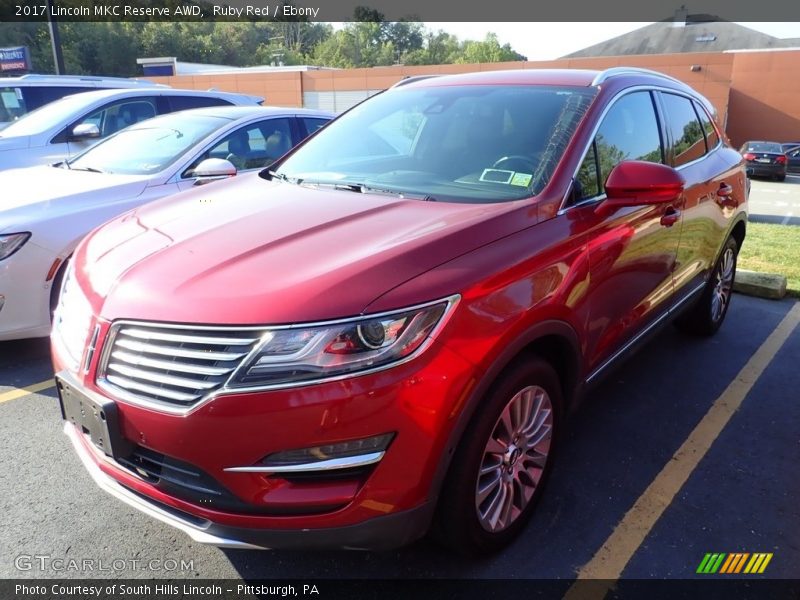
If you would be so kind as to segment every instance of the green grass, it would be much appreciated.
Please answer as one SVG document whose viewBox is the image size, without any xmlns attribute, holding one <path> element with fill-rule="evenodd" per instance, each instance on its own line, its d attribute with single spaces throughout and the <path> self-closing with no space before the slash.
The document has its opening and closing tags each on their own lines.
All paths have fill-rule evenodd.
<svg viewBox="0 0 800 600">
<path fill-rule="evenodd" d="M 745 241 L 738 257 L 738 268 L 766 273 L 782 274 L 788 278 L 787 291 L 789 296 L 800 297 L 800 226 L 754 223 L 748 223 Z"/>
</svg>

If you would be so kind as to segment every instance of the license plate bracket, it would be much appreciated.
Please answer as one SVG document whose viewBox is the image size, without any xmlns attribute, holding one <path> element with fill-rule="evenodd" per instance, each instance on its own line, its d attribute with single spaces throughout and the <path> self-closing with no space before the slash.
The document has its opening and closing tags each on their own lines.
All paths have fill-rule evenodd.
<svg viewBox="0 0 800 600">
<path fill-rule="evenodd" d="M 65 381 L 60 377 L 56 377 L 56 385 L 58 392 L 63 420 L 69 421 L 80 431 L 89 436 L 93 444 L 106 455 L 115 459 L 127 457 L 132 451 L 133 445 L 121 435 L 118 407 L 114 401 L 110 400 L 98 402 Z"/>
</svg>

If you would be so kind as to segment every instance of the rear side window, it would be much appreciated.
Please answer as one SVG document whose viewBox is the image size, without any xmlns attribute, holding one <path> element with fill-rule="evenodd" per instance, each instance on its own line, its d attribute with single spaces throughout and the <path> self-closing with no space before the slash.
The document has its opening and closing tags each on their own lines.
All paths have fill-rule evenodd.
<svg viewBox="0 0 800 600">
<path fill-rule="evenodd" d="M 178 111 L 198 108 L 218 106 L 231 106 L 230 102 L 218 98 L 210 97 L 186 96 L 169 96 L 169 101 L 172 111 Z"/>
<path fill-rule="evenodd" d="M 694 101 L 694 106 L 706 136 L 707 149 L 710 151 L 714 149 L 719 143 L 719 136 L 710 118 L 704 108 Z"/>
<path fill-rule="evenodd" d="M 314 133 L 323 126 L 328 123 L 327 119 L 316 118 L 306 117 L 302 117 L 300 119 L 303 123 L 305 127 L 306 131 L 306 135 L 310 135 Z"/>
<path fill-rule="evenodd" d="M 27 110 L 30 111 L 68 95 L 89 91 L 91 91 L 95 88 L 56 86 L 51 87 L 41 86 L 22 87 L 25 99 Z"/>
<path fill-rule="evenodd" d="M 688 163 L 702 157 L 706 152 L 705 138 L 703 129 L 698 119 L 690 99 L 670 93 L 662 93 L 662 98 L 667 118 L 667 126 L 672 142 L 672 148 L 673 166 L 677 167 Z"/>
<path fill-rule="evenodd" d="M 604 118 L 593 143 L 585 157 L 577 176 L 575 195 L 575 201 L 591 198 L 604 192 L 604 183 L 613 167 L 625 160 L 639 160 L 660 163 L 664 163 L 659 126 L 650 92 L 643 91 L 628 94 L 619 99 L 610 109 Z"/>
</svg>

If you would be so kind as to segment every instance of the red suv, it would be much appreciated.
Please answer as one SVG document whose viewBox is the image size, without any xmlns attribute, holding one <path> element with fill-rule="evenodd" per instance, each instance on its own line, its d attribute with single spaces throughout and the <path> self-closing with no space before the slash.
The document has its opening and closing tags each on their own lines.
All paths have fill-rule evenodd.
<svg viewBox="0 0 800 600">
<path fill-rule="evenodd" d="M 617 67 L 606 71 L 509 71 L 407 80 L 348 111 L 266 171 L 190 191 L 137 209 L 100 227 L 79 246 L 65 281 L 51 338 L 66 433 L 98 484 L 122 500 L 204 542 L 221 546 L 387 548 L 411 542 L 429 531 L 463 553 L 489 552 L 503 547 L 525 526 L 545 483 L 566 417 L 587 389 L 657 328 L 671 321 L 692 332 L 711 335 L 720 327 L 729 305 L 738 251 L 745 237 L 747 193 L 743 159 L 723 138 L 708 101 L 680 82 L 654 72 Z"/>
</svg>

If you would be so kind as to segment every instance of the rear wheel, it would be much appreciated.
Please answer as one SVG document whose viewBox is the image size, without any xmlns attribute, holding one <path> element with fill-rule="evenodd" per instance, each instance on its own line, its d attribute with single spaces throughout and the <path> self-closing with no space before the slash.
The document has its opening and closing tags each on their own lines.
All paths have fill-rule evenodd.
<svg viewBox="0 0 800 600">
<path fill-rule="evenodd" d="M 526 357 L 505 371 L 488 394 L 483 406 L 473 418 L 454 457 L 438 506 L 434 535 L 442 543 L 462 554 L 477 555 L 498 551 L 511 542 L 521 531 L 531 516 L 540 496 L 551 466 L 561 400 L 560 384 L 555 371 L 547 362 L 535 357 Z"/>
<path fill-rule="evenodd" d="M 776 176 L 777 181 L 781 182 L 785 181 L 786 175 L 784 174 L 785 175 L 780 175 Z"/>
<path fill-rule="evenodd" d="M 737 241 L 730 236 L 725 245 L 699 301 L 686 313 L 676 321 L 676 326 L 683 331 L 693 334 L 708 336 L 713 335 L 721 326 L 729 307 L 735 277 L 738 249 Z"/>
</svg>

